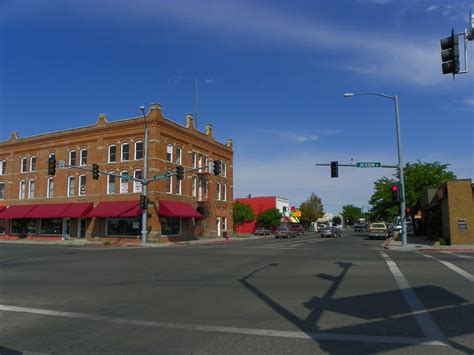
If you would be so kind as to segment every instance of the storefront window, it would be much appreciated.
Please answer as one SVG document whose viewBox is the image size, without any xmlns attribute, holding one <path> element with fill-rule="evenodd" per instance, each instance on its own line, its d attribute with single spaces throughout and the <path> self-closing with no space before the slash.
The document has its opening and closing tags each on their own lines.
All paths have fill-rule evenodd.
<svg viewBox="0 0 474 355">
<path fill-rule="evenodd" d="M 36 230 L 35 221 L 34 219 L 14 219 L 12 220 L 11 229 L 11 233 L 14 234 L 25 234 L 29 233 L 32 234 L 36 234 Z"/>
<path fill-rule="evenodd" d="M 132 236 L 141 235 L 141 222 L 139 218 L 107 218 L 107 235 L 114 236 L 127 235 Z"/>
<path fill-rule="evenodd" d="M 162 233 L 162 235 L 178 235 L 181 233 L 180 230 L 180 220 L 182 220 L 178 217 L 160 217 L 160 221 Z"/>
<path fill-rule="evenodd" d="M 62 219 L 58 218 L 56 219 L 50 218 L 52 219 L 41 219 L 40 234 L 44 234 L 53 235 L 51 234 L 57 235 L 61 235 L 62 233 L 62 223 L 63 225 Z"/>
<path fill-rule="evenodd" d="M 5 234 L 5 221 L 4 219 L 0 219 L 0 234 Z"/>
</svg>

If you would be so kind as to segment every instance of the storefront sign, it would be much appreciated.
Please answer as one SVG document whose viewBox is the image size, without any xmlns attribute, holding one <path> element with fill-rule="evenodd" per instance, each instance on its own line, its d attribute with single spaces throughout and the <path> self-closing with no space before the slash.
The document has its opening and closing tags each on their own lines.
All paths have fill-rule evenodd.
<svg viewBox="0 0 474 355">
<path fill-rule="evenodd" d="M 465 219 L 458 219 L 458 231 L 467 231 L 467 223 Z"/>
</svg>

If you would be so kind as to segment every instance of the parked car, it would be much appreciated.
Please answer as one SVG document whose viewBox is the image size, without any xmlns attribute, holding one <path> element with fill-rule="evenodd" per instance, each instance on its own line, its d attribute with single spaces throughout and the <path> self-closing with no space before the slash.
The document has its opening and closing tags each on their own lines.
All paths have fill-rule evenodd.
<svg viewBox="0 0 474 355">
<path fill-rule="evenodd" d="M 355 223 L 353 226 L 354 232 L 365 232 L 367 229 L 367 224 L 363 223 Z"/>
<path fill-rule="evenodd" d="M 287 238 L 291 237 L 295 238 L 297 235 L 297 233 L 291 230 L 291 228 L 286 225 L 282 225 L 278 227 L 275 233 L 275 238 L 284 237 L 282 238 Z"/>
<path fill-rule="evenodd" d="M 369 227 L 368 232 L 369 239 L 380 238 L 388 238 L 389 236 L 389 229 L 385 223 L 381 222 L 377 222 L 375 223 L 371 223 Z"/>
<path fill-rule="evenodd" d="M 292 231 L 296 232 L 297 235 L 304 235 L 305 233 L 304 227 L 298 224 L 292 224 L 290 227 Z"/>
<path fill-rule="evenodd" d="M 271 230 L 267 228 L 263 227 L 257 227 L 254 232 L 254 235 L 269 235 L 271 234 Z"/>
<path fill-rule="evenodd" d="M 322 229 L 321 230 L 320 232 L 321 238 L 329 237 L 333 237 L 333 238 L 342 236 L 342 232 L 341 231 L 338 227 L 334 226 L 330 227 L 326 227 Z"/>
</svg>

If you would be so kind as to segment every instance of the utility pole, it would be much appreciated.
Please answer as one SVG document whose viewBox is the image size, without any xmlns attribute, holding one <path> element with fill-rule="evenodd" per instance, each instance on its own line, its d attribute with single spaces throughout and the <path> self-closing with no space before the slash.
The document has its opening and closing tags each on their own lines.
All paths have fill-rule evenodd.
<svg viewBox="0 0 474 355">
<path fill-rule="evenodd" d="M 139 108 L 142 112 L 144 119 L 144 141 L 143 145 L 144 153 L 144 165 L 142 179 L 142 195 L 145 196 L 145 200 L 148 201 L 148 192 L 147 194 L 148 186 L 147 188 L 148 182 L 148 131 L 144 105 Z M 148 211 L 147 207 L 142 210 L 142 243 L 145 244 L 147 243 L 147 227 Z"/>
</svg>

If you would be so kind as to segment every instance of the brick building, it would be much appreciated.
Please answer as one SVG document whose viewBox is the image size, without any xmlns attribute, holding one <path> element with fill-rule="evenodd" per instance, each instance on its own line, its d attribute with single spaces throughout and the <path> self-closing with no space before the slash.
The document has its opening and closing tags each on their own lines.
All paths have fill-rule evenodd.
<svg viewBox="0 0 474 355">
<path fill-rule="evenodd" d="M 141 223 L 139 201 L 142 188 L 141 183 L 101 174 L 98 180 L 92 179 L 92 173 L 79 168 L 90 168 L 93 163 L 98 164 L 100 171 L 142 178 L 144 151 L 144 117 L 139 117 L 110 122 L 102 113 L 94 125 L 24 138 L 19 138 L 17 133 L 12 134 L 9 140 L 0 142 L 0 232 L 4 238 L 97 238 L 139 240 L 141 232 Z M 148 184 L 149 203 L 148 241 L 186 240 L 203 236 L 210 237 L 223 236 L 225 230 L 232 230 L 233 172 L 233 152 L 231 138 L 223 145 L 214 139 L 212 125 L 207 124 L 205 134 L 194 127 L 193 115 L 187 114 L 185 127 L 165 118 L 162 113 L 161 105 L 155 103 L 151 105 L 147 115 L 148 135 L 148 178 L 170 171 L 175 171 L 177 165 L 183 165 L 185 170 L 202 167 L 199 171 L 186 173 L 184 179 L 179 181 L 173 176 L 165 180 L 157 180 Z M 48 159 L 52 156 L 77 168 L 65 168 L 57 167 L 55 176 L 48 176 Z M 222 160 L 222 173 L 217 177 L 205 167 L 214 160 Z"/>
</svg>

